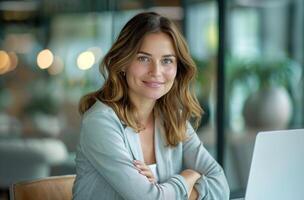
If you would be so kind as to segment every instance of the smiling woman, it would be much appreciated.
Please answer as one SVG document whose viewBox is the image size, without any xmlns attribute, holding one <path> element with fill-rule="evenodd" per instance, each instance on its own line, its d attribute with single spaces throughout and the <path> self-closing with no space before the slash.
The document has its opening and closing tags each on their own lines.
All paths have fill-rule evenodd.
<svg viewBox="0 0 304 200">
<path fill-rule="evenodd" d="M 205 149 L 188 120 L 192 117 L 199 121 L 202 111 L 194 94 L 190 89 L 196 74 L 196 67 L 190 56 L 186 42 L 176 27 L 169 19 L 152 12 L 137 14 L 124 27 L 112 47 L 104 58 L 101 69 L 107 80 L 100 90 L 89 94 L 83 97 L 80 102 L 79 109 L 83 115 L 81 132 L 76 161 L 77 174 L 73 189 L 73 199 L 93 199 L 126 200 L 149 199 L 153 200 L 174 199 L 229 199 L 229 190 L 223 170 Z"/>
<path fill-rule="evenodd" d="M 163 96 L 169 91 L 172 86 L 175 79 L 176 74 L 177 70 L 177 63 L 175 57 L 175 51 L 171 39 L 167 34 L 161 33 L 152 33 L 145 36 L 142 43 L 138 53 L 133 60 L 130 65 L 130 66 L 125 69 L 126 75 L 126 79 L 129 89 L 129 97 L 135 105 L 139 105 L 144 102 L 148 102 L 152 105 L 154 105 L 156 100 Z"/>
</svg>

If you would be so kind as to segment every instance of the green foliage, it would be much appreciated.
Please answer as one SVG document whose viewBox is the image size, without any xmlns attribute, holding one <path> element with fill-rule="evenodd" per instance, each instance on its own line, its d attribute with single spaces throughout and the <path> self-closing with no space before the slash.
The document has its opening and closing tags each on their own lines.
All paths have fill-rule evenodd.
<svg viewBox="0 0 304 200">
<path fill-rule="evenodd" d="M 232 88 L 236 84 L 244 84 L 248 87 L 256 86 L 259 89 L 272 86 L 282 86 L 286 88 L 291 88 L 296 82 L 300 80 L 301 76 L 301 68 L 300 64 L 288 58 L 265 59 L 263 58 L 251 60 L 247 60 L 234 58 L 229 58 L 227 65 L 227 71 L 229 79 L 229 84 Z"/>
</svg>

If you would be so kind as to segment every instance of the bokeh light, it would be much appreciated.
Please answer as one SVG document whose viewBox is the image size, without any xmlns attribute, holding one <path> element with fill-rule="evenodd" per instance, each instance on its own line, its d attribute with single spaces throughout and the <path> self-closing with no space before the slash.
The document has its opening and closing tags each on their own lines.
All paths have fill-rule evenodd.
<svg viewBox="0 0 304 200">
<path fill-rule="evenodd" d="M 77 61 L 78 68 L 82 70 L 86 70 L 90 68 L 94 65 L 95 61 L 95 57 L 93 53 L 90 51 L 86 51 L 82 53 L 78 56 Z"/>
<path fill-rule="evenodd" d="M 0 74 L 3 74 L 7 72 L 10 66 L 10 58 L 8 54 L 6 54 L 8 53 L 4 51 L 0 51 Z"/>
<path fill-rule="evenodd" d="M 42 69 L 46 69 L 50 67 L 52 64 L 54 60 L 54 56 L 52 52 L 48 49 L 44 49 L 46 50 L 43 50 L 38 54 L 37 59 L 37 63 L 38 67 Z"/>
</svg>

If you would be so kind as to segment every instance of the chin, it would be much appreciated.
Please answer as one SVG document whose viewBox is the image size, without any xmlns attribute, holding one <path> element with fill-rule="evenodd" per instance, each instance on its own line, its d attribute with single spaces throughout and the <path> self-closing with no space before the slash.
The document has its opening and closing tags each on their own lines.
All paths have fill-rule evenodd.
<svg viewBox="0 0 304 200">
<path fill-rule="evenodd" d="M 166 94 L 151 94 L 150 92 L 150 94 L 146 96 L 148 98 L 152 100 L 156 100 L 155 101 L 159 99 Z"/>
</svg>

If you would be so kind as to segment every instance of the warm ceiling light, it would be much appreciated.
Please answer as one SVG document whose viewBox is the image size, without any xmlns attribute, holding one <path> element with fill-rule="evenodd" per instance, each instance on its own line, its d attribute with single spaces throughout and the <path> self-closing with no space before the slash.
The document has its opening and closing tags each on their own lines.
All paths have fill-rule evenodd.
<svg viewBox="0 0 304 200">
<path fill-rule="evenodd" d="M 38 54 L 37 59 L 37 63 L 39 67 L 39 68 L 44 69 L 45 69 L 51 66 L 53 62 L 54 58 L 54 57 L 52 53 L 49 49 L 44 49 L 46 50 L 43 50 Z"/>
<path fill-rule="evenodd" d="M 10 58 L 8 54 L 4 51 L 0 51 L 0 74 L 3 74 L 7 72 L 10 66 Z"/>
<path fill-rule="evenodd" d="M 86 70 L 90 68 L 94 65 L 95 59 L 94 55 L 93 53 L 89 51 L 86 51 L 82 53 L 78 56 L 77 60 L 77 64 L 79 68 L 79 69 L 84 70 Z"/>
</svg>

